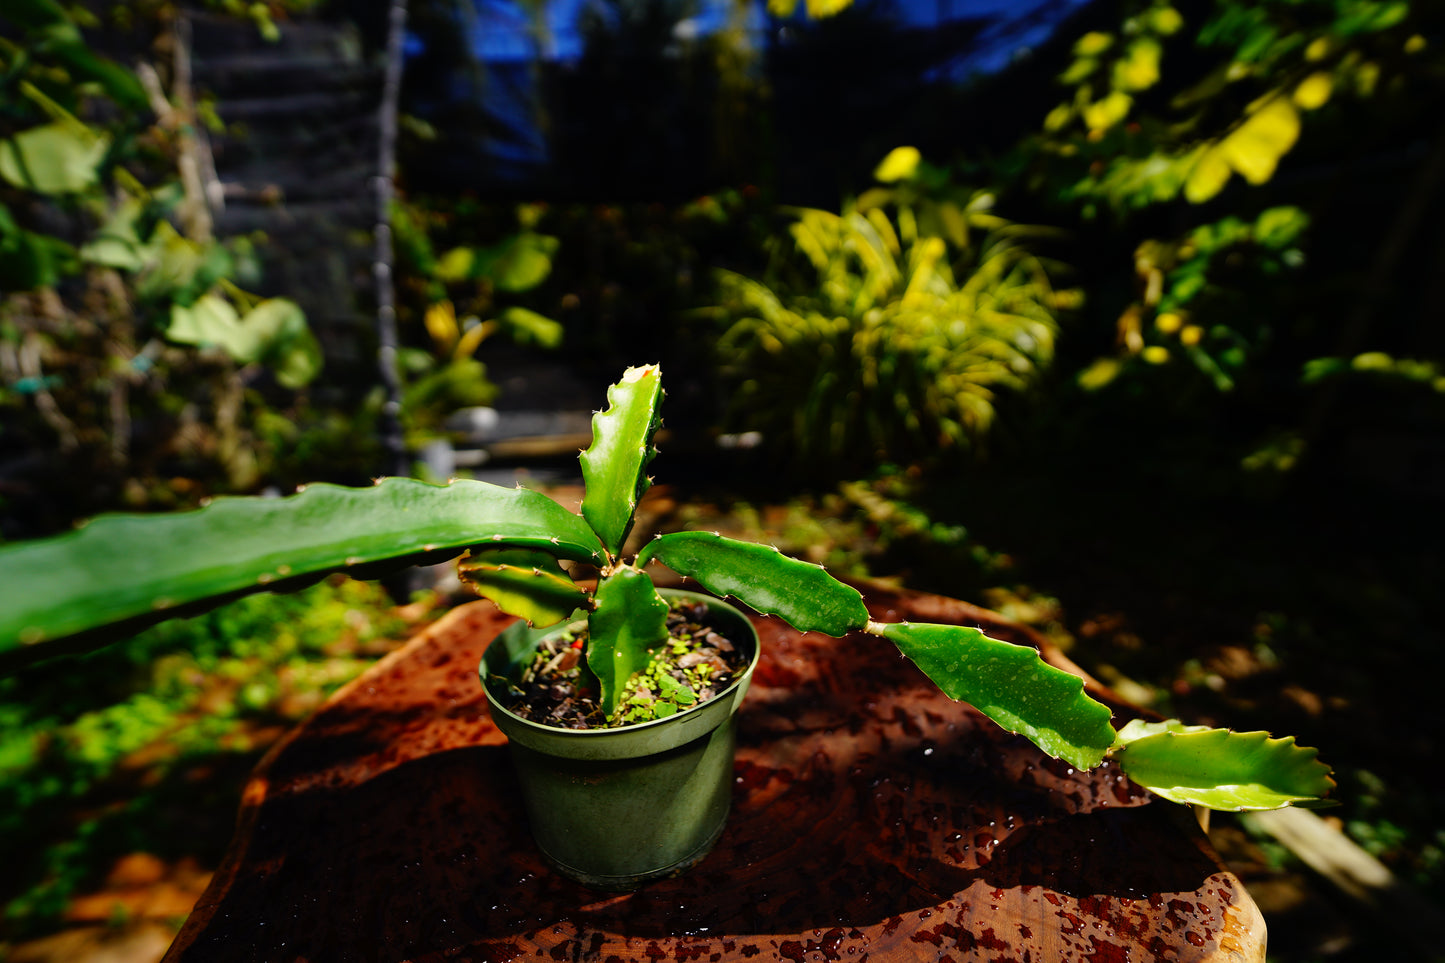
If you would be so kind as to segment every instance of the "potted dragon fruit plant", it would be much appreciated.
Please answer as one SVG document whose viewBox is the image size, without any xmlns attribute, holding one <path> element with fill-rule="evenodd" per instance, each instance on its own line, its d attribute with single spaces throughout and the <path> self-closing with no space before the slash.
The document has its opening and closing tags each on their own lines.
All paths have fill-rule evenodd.
<svg viewBox="0 0 1445 963">
<path fill-rule="evenodd" d="M 285 498 L 225 497 L 195 511 L 156 516 L 106 514 L 63 536 L 0 547 L 0 672 L 52 655 L 90 650 L 159 620 L 192 613 L 247 593 L 298 588 L 337 572 L 368 579 L 402 566 L 460 557 L 459 574 L 503 611 L 521 619 L 489 645 L 480 670 L 495 720 L 512 745 L 535 838 L 556 866 L 591 885 L 620 889 L 684 868 L 704 856 L 723 826 L 730 796 L 734 715 L 757 659 L 757 637 L 745 616 L 717 599 L 730 596 L 795 628 L 839 637 L 862 631 L 889 640 L 951 698 L 968 702 L 999 725 L 1083 771 L 1112 758 L 1137 783 L 1172 801 L 1232 811 L 1318 804 L 1334 784 L 1315 750 L 1263 733 L 1134 721 L 1116 731 L 1110 710 L 1086 694 L 1081 678 L 1046 664 L 1034 649 L 990 638 L 974 627 L 873 621 L 859 592 L 811 563 L 789 558 L 774 548 L 699 531 L 657 535 L 630 558 L 623 554 L 648 477 L 663 394 L 657 366 L 628 368 L 593 421 L 594 441 L 580 456 L 586 491 L 578 515 L 538 492 L 460 479 L 441 486 L 391 477 L 365 489 L 318 484 Z M 587 729 L 527 717 L 524 694 L 540 677 L 549 686 L 560 680 L 587 697 Z M 698 582 L 711 596 L 660 592 L 647 570 L 654 561 Z"/>
</svg>

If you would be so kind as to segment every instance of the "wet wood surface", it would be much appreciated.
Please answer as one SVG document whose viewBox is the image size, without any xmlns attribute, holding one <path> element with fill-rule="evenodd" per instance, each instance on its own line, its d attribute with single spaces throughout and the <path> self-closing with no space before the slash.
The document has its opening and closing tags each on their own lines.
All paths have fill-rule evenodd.
<svg viewBox="0 0 1445 963">
<path fill-rule="evenodd" d="M 1264 960 L 1264 922 L 1240 881 L 1221 866 L 1187 809 L 1152 800 L 1110 765 L 1079 773 L 941 694 L 888 643 L 862 634 L 839 640 L 797 633 L 775 619 L 757 620 L 764 651 L 740 719 L 733 812 L 717 848 L 693 871 L 625 895 L 595 893 L 550 871 L 531 842 L 501 733 L 490 722 L 476 668 L 485 645 L 509 620 L 481 601 L 454 610 L 346 687 L 267 756 L 247 788 L 235 838 L 220 871 L 173 944 L 166 961 L 635 961 L 1014 961 L 1018 963 Z M 1028 630 L 955 600 L 869 588 L 865 594 L 875 618 L 974 624 L 1012 642 L 1038 643 Z M 1058 653 L 1044 645 L 1045 658 L 1070 668 Z"/>
</svg>

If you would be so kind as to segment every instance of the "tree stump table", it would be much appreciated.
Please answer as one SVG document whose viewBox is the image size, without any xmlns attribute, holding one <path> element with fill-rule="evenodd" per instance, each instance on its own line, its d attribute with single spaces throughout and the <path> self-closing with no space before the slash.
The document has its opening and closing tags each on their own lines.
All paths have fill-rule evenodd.
<svg viewBox="0 0 1445 963">
<path fill-rule="evenodd" d="M 763 653 L 740 717 L 733 811 L 717 847 L 693 870 L 624 895 L 597 893 L 550 871 L 530 838 L 502 734 L 491 723 L 476 666 L 487 643 L 511 620 L 478 601 L 454 610 L 348 685 L 269 753 L 246 788 L 235 838 L 221 868 L 170 949 L 166 961 L 599 961 L 1014 961 L 1018 963 L 1264 960 L 1264 922 L 1241 882 L 1221 865 L 1187 809 L 1149 798 L 1112 765 L 1076 772 L 937 691 L 890 643 L 861 634 L 841 640 L 795 632 L 777 619 L 757 619 Z M 1012 642 L 1041 644 L 1031 631 L 959 601 L 868 586 L 864 595 L 875 618 L 971 624 Z M 1132 710 L 1090 682 L 1093 694 L 1127 716 Z M 1078 671 L 1045 643 L 1048 661 Z"/>
</svg>

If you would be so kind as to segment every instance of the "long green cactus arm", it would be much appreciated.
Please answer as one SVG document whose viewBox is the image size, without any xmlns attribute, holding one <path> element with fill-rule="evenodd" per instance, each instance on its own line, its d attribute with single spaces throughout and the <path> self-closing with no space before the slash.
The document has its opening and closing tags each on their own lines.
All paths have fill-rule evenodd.
<svg viewBox="0 0 1445 963">
<path fill-rule="evenodd" d="M 1115 739 L 1110 709 L 1086 695 L 1080 677 L 1044 663 L 1035 649 L 990 638 L 976 628 L 950 625 L 872 622 L 867 631 L 893 641 L 948 697 L 969 703 L 1006 730 L 1023 735 L 1046 752 L 1084 770 L 1098 765 Z"/>
<path fill-rule="evenodd" d="M 440 561 L 480 543 L 542 548 L 556 556 L 596 563 L 602 560 L 602 546 L 582 519 L 539 493 L 466 480 L 440 486 L 394 477 L 367 489 L 318 484 L 287 498 L 222 497 L 200 510 L 163 515 L 111 515 L 98 517 L 80 530 L 48 539 L 0 547 L 0 667 L 9 668 L 65 652 L 93 649 L 156 621 L 197 611 L 205 604 L 257 591 L 292 587 L 339 570 L 365 578 L 419 560 Z"/>
<path fill-rule="evenodd" d="M 612 555 L 619 554 L 631 528 L 636 505 L 650 483 L 644 469 L 656 454 L 652 442 L 659 425 L 659 408 L 662 397 L 660 369 L 654 366 L 628 368 L 621 380 L 608 390 L 609 408 L 593 416 L 593 443 L 580 457 L 585 485 L 582 513 Z"/>
<path fill-rule="evenodd" d="M 1171 801 L 1228 811 L 1269 810 L 1291 805 L 1310 806 L 1328 805 L 1321 798 L 1335 786 L 1329 766 L 1317 759 L 1317 750 L 1296 745 L 1294 737 L 1272 738 L 1265 732 L 1237 732 L 1200 726 L 1186 726 L 1176 720 L 1149 724 L 1134 719 L 1119 731 L 1119 743 L 1111 755 L 1134 782 Z"/>
<path fill-rule="evenodd" d="M 610 718 L 616 712 L 624 687 L 634 673 L 646 668 L 655 649 L 667 639 L 667 604 L 659 595 L 650 578 L 637 569 L 624 567 L 599 582 L 594 598 L 594 609 L 588 620 L 587 664 L 600 682 L 600 702 L 604 712 Z"/>
<path fill-rule="evenodd" d="M 561 567 L 555 557 L 544 551 L 508 548 L 480 548 L 469 551 L 458 563 L 458 576 L 481 595 L 492 601 L 502 612 L 522 618 L 534 627 L 551 626 L 567 618 L 586 603 L 587 594 Z"/>
<path fill-rule="evenodd" d="M 821 567 L 784 556 L 771 547 L 728 539 L 716 534 L 688 532 L 660 536 L 644 547 L 637 560 L 639 568 L 653 558 L 698 581 L 713 594 L 734 596 L 761 612 L 778 615 L 801 631 L 819 631 L 836 637 L 861 628 L 891 640 L 950 697 L 969 702 L 1007 730 L 1025 735 L 1047 752 L 1086 770 L 1098 764 L 1115 739 L 1109 709 L 1085 695 L 1080 678 L 1045 664 L 1034 649 L 988 638 L 977 629 L 949 625 L 885 624 L 871 621 L 859 592 L 828 575 Z"/>
<path fill-rule="evenodd" d="M 828 575 L 820 566 L 787 557 L 773 547 L 730 539 L 714 533 L 682 532 L 658 536 L 640 551 L 635 564 L 640 568 L 655 558 L 678 573 L 694 578 L 714 595 L 735 597 L 761 613 L 778 615 L 799 631 L 817 631 L 836 637 L 866 626 L 869 614 L 859 592 Z"/>
</svg>

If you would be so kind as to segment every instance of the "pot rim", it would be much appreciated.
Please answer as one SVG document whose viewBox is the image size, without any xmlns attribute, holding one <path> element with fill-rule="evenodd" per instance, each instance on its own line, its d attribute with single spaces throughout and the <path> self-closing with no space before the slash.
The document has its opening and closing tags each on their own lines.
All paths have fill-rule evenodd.
<svg viewBox="0 0 1445 963">
<path fill-rule="evenodd" d="M 739 626 L 745 628 L 745 638 L 733 640 L 751 645 L 752 651 L 747 664 L 726 689 L 704 702 L 667 717 L 613 727 L 585 729 L 569 729 L 537 722 L 517 715 L 492 696 L 492 674 L 489 670 L 488 658 L 501 633 L 488 646 L 479 663 L 479 676 L 487 696 L 488 709 L 499 726 L 511 738 L 514 729 L 544 734 L 548 739 L 587 740 L 600 741 L 639 734 L 655 729 L 687 722 L 694 723 L 705 717 L 717 715 L 720 708 L 729 707 L 717 721 L 702 731 L 708 731 L 734 710 L 744 694 L 760 658 L 761 646 L 756 628 L 745 614 L 730 602 L 712 595 L 684 589 L 658 588 L 664 596 L 689 598 L 705 602 L 736 618 Z M 538 641 L 545 636 L 585 624 L 585 620 L 572 620 L 564 625 L 560 624 L 541 629 L 523 629 Z M 519 621 L 507 627 L 504 632 L 526 624 Z"/>
</svg>

